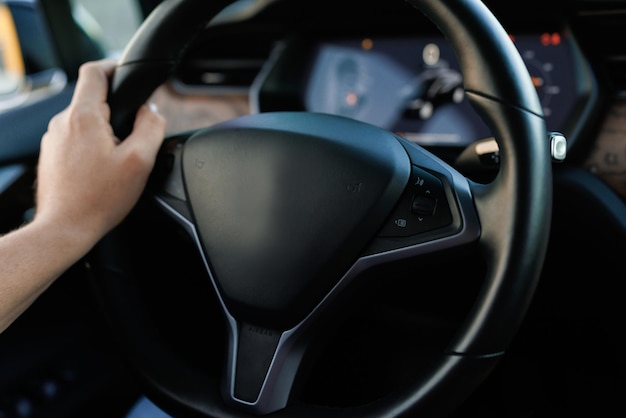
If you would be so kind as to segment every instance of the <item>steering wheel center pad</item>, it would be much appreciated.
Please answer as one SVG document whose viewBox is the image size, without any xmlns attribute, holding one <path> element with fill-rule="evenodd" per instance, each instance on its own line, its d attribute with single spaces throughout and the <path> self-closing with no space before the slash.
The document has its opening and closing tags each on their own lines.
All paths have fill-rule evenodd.
<svg viewBox="0 0 626 418">
<path fill-rule="evenodd" d="M 412 167 L 406 151 L 393 134 L 375 127 L 337 116 L 286 112 L 254 115 L 237 119 L 197 133 L 186 142 L 182 158 L 184 178 L 189 202 L 205 253 L 229 310 L 236 318 L 273 329 L 288 329 L 301 321 L 321 300 L 353 264 L 381 227 L 406 187 Z"/>
</svg>

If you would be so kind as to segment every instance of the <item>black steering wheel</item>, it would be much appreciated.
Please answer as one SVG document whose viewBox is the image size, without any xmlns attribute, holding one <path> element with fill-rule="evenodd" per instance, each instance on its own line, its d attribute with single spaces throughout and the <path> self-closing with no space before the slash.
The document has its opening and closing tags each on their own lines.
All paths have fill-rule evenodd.
<svg viewBox="0 0 626 418">
<path fill-rule="evenodd" d="M 343 117 L 302 112 L 272 112 L 250 115 L 166 139 L 161 157 L 170 163 L 158 182 L 145 193 L 185 229 L 198 248 L 218 305 L 224 315 L 227 343 L 224 368 L 219 379 L 193 366 L 163 339 L 144 306 L 133 276 L 133 249 L 124 249 L 124 224 L 112 232 L 93 249 L 90 262 L 95 289 L 127 352 L 159 404 L 176 416 L 245 417 L 263 415 L 275 417 L 333 417 L 430 416 L 449 412 L 477 388 L 504 354 L 520 324 L 534 292 L 547 247 L 551 209 L 551 161 L 541 107 L 525 65 L 504 29 L 480 0 L 406 0 L 435 23 L 453 45 L 461 66 L 466 96 L 491 129 L 500 149 L 500 168 L 494 179 L 485 185 L 470 180 L 431 153 L 393 133 Z M 433 356 L 421 373 L 397 390 L 361 405 L 338 408 L 302 402 L 295 395 L 305 357 L 326 326 L 334 321 L 334 312 L 363 274 L 381 265 L 415 258 L 424 259 L 473 247 L 485 260 L 484 280 L 468 313 L 445 348 Z M 124 52 L 113 77 L 109 100 L 114 128 L 121 139 L 129 132 L 136 109 L 173 73 L 189 45 L 215 15 L 232 1 L 224 0 L 165 0 L 146 20 Z M 172 286 L 184 286 L 183 278 L 169 278 Z"/>
</svg>

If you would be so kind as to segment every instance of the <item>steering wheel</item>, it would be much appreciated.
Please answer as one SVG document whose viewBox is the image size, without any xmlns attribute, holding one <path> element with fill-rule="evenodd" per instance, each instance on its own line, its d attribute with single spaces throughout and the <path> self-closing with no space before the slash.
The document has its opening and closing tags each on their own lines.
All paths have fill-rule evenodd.
<svg viewBox="0 0 626 418">
<path fill-rule="evenodd" d="M 406 0 L 435 24 L 453 45 L 461 66 L 466 96 L 491 129 L 500 149 L 500 168 L 494 179 L 486 184 L 474 182 L 431 153 L 396 134 L 365 123 L 333 115 L 302 112 L 272 112 L 249 115 L 202 129 L 166 138 L 161 156 L 169 165 L 146 195 L 187 232 L 199 251 L 207 277 L 225 321 L 227 343 L 224 368 L 219 379 L 194 367 L 164 340 L 142 302 L 131 265 L 136 250 L 124 248 L 125 224 L 114 230 L 95 247 L 89 258 L 95 290 L 129 357 L 162 407 L 176 415 L 208 417 L 373 417 L 406 415 L 427 416 L 451 412 L 479 386 L 504 354 L 524 316 L 535 289 L 547 247 L 551 209 L 551 161 L 541 107 L 525 65 L 504 29 L 480 0 Z M 325 327 L 333 322 L 335 309 L 359 282 L 361 275 L 382 264 L 417 258 L 424 259 L 468 248 L 475 248 L 485 261 L 484 279 L 471 308 L 446 347 L 431 360 L 425 370 L 400 389 L 363 405 L 338 408 L 301 402 L 294 396 L 307 353 Z M 109 97 L 114 129 L 121 139 L 128 133 L 137 108 L 173 73 L 189 45 L 215 15 L 232 1 L 224 0 L 165 0 L 146 20 L 124 52 L 113 77 Z M 171 286 L 183 286 L 183 278 L 172 278 Z"/>
</svg>

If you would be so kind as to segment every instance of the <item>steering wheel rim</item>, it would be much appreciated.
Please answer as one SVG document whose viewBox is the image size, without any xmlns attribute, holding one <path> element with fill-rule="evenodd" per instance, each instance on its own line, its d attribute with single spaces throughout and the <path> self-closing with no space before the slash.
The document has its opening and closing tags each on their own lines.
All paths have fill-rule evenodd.
<svg viewBox="0 0 626 418">
<path fill-rule="evenodd" d="M 444 181 L 451 185 L 456 198 L 472 204 L 475 208 L 462 210 L 464 238 L 455 240 L 455 246 L 476 240 L 489 263 L 484 284 L 473 309 L 447 350 L 422 379 L 396 393 L 362 407 L 331 408 L 295 403 L 271 412 L 269 416 L 292 416 L 365 417 L 398 416 L 410 413 L 429 415 L 449 411 L 465 399 L 484 379 L 502 356 L 520 324 L 535 289 L 547 247 L 551 208 L 551 163 L 540 104 L 525 66 L 503 28 L 480 1 L 405 0 L 433 21 L 453 45 L 461 66 L 466 95 L 491 129 L 500 149 L 501 163 L 499 172 L 493 181 L 485 185 L 471 182 L 441 161 L 420 151 L 412 144 L 402 143 L 412 162 L 443 175 Z M 255 409 L 237 410 L 222 401 L 220 383 L 189 367 L 160 338 L 142 307 L 128 271 L 129 255 L 120 250 L 123 233 L 122 225 L 102 240 L 89 256 L 96 291 L 115 329 L 128 344 L 130 358 L 165 407 L 199 416 L 232 417 L 254 416 Z M 166 0 L 150 15 L 128 46 L 117 67 L 110 89 L 111 122 L 118 137 L 124 138 L 130 129 L 136 109 L 174 72 L 186 48 L 218 12 L 232 1 Z M 240 129 L 239 121 L 233 125 L 226 124 L 224 129 Z M 122 296 L 127 303 L 112 303 Z M 367 261 L 358 265 L 367 268 Z"/>
</svg>

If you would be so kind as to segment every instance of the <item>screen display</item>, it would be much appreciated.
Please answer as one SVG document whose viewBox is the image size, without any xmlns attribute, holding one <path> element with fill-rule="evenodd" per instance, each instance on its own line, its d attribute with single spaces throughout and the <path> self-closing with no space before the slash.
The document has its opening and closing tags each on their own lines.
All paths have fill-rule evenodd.
<svg viewBox="0 0 626 418">
<path fill-rule="evenodd" d="M 343 115 L 367 122 L 395 132 L 421 145 L 444 145 L 465 146 L 477 140 L 492 136 L 488 128 L 473 110 L 464 95 L 462 75 L 451 45 L 443 38 L 383 38 L 374 38 L 325 40 L 317 45 L 309 78 L 306 83 L 305 100 L 306 110 Z M 575 102 L 576 89 L 572 54 L 567 40 L 557 33 L 511 36 L 526 64 L 542 105 L 548 130 L 559 131 Z"/>
</svg>

